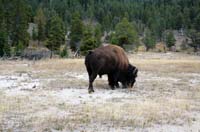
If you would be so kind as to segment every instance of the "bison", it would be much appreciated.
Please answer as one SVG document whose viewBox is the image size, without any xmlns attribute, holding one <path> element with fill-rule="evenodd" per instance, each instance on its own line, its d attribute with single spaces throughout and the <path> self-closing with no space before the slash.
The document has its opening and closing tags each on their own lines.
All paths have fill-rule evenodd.
<svg viewBox="0 0 200 132">
<path fill-rule="evenodd" d="M 119 82 L 121 82 L 124 88 L 128 87 L 132 87 L 134 85 L 138 70 L 136 67 L 130 64 L 128 59 L 124 51 L 121 47 L 114 45 L 109 45 L 105 46 L 102 46 L 91 51 L 86 55 L 85 60 L 85 64 L 89 77 L 89 86 L 88 91 L 89 93 L 94 92 L 93 86 L 93 82 L 97 76 L 98 74 L 101 78 L 102 75 L 107 74 L 108 76 L 108 81 L 111 88 L 112 90 L 113 88 L 114 91 L 115 87 L 119 87 L 118 81 Z"/>
</svg>

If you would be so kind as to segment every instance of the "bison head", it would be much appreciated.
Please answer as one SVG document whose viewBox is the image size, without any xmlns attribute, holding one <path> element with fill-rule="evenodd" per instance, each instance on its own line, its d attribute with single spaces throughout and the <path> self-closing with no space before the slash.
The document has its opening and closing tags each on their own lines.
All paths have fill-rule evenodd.
<svg viewBox="0 0 200 132">
<path fill-rule="evenodd" d="M 137 75 L 138 71 L 138 69 L 134 66 L 133 66 L 130 64 L 129 64 L 127 78 L 127 86 L 131 88 L 132 88 L 136 80 Z"/>
</svg>

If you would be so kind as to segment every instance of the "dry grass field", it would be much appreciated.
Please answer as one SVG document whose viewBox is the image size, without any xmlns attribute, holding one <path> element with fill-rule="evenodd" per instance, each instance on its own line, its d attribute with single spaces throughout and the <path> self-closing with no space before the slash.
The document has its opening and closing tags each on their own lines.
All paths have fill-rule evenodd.
<svg viewBox="0 0 200 132">
<path fill-rule="evenodd" d="M 132 132 L 184 132 L 200 132 L 200 57 L 178 53 L 140 53 L 128 55 L 131 63 L 138 67 L 139 71 L 137 81 L 133 89 L 124 89 L 120 88 L 115 90 L 109 88 L 106 75 L 102 79 L 97 78 L 94 83 L 94 87 L 95 93 L 89 95 L 87 90 L 88 84 L 88 78 L 84 63 L 84 59 L 58 59 L 35 61 L 0 61 L 0 131 L 11 132 L 73 132 L 73 131 L 80 132 Z"/>
</svg>

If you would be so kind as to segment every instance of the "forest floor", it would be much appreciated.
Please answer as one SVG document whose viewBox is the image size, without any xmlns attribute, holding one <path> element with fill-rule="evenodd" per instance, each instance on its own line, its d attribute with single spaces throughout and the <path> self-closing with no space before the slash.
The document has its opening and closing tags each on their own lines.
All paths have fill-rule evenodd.
<svg viewBox="0 0 200 132">
<path fill-rule="evenodd" d="M 97 78 L 94 83 L 94 93 L 88 95 L 88 76 L 84 64 L 84 59 L 61 59 L 43 60 L 34 62 L 30 61 L 0 61 L 0 131 L 31 132 L 66 132 L 70 131 L 81 132 L 100 132 L 104 131 L 109 132 L 126 132 L 130 131 L 145 132 L 183 132 L 181 131 L 200 132 L 200 57 L 178 53 L 139 53 L 129 55 L 129 59 L 131 63 L 138 67 L 139 71 L 137 81 L 133 89 L 124 89 L 120 88 L 115 90 L 111 90 L 108 85 L 106 75 L 101 78 Z"/>
</svg>

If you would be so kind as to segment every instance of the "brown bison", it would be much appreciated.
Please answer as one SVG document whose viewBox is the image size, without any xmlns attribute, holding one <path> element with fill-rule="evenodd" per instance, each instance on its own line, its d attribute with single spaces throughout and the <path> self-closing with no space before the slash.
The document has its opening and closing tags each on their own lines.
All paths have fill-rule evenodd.
<svg viewBox="0 0 200 132">
<path fill-rule="evenodd" d="M 120 87 L 119 86 L 118 82 L 121 82 L 124 88 L 128 87 L 132 87 L 134 85 L 138 70 L 135 66 L 130 65 L 128 59 L 124 51 L 121 47 L 113 45 L 106 45 L 108 46 L 104 46 L 94 49 L 93 51 L 89 51 L 85 58 L 85 64 L 89 77 L 89 86 L 88 91 L 89 93 L 94 92 L 93 87 L 93 82 L 97 76 L 98 74 L 101 78 L 102 75 L 107 74 L 108 76 L 108 80 L 109 84 L 112 89 L 115 89 L 115 85 L 116 87 Z"/>
</svg>

